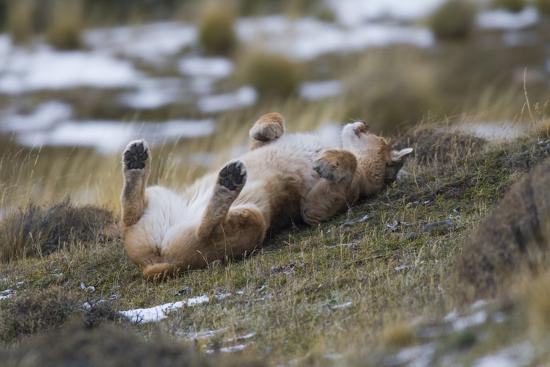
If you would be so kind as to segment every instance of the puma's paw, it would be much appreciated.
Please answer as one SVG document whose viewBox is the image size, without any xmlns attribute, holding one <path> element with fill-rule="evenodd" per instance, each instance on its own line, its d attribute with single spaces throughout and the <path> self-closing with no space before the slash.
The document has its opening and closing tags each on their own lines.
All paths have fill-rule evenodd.
<svg viewBox="0 0 550 367">
<path fill-rule="evenodd" d="M 150 153 L 149 148 L 145 140 L 136 140 L 129 143 L 125 149 L 123 153 L 123 162 L 125 170 L 138 170 L 145 169 L 150 159 Z"/>
<path fill-rule="evenodd" d="M 241 190 L 245 184 L 247 175 L 246 169 L 243 163 L 239 161 L 229 163 L 223 167 L 219 173 L 218 179 L 218 183 L 222 186 L 232 191 Z"/>
<path fill-rule="evenodd" d="M 347 178 L 351 179 L 355 172 L 357 165 L 356 157 L 350 152 L 343 150 L 329 150 L 324 152 L 322 156 L 314 163 L 313 169 L 318 173 L 320 177 L 330 181 L 340 181 Z"/>
<path fill-rule="evenodd" d="M 345 125 L 343 130 L 344 134 L 348 135 L 352 135 L 352 134 L 360 138 L 361 134 L 365 134 L 369 132 L 369 127 L 367 123 L 363 121 L 359 121 Z"/>
</svg>

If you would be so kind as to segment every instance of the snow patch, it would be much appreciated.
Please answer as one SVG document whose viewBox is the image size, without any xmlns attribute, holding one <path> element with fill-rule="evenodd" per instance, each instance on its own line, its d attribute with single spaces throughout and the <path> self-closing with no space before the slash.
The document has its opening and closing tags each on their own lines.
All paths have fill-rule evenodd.
<svg viewBox="0 0 550 367">
<path fill-rule="evenodd" d="M 537 24 L 539 20 L 538 12 L 532 7 L 525 7 L 522 11 L 515 13 L 502 9 L 491 10 L 482 12 L 477 16 L 477 23 L 480 28 L 492 30 L 513 30 L 531 27 Z"/>
<path fill-rule="evenodd" d="M 57 101 L 49 101 L 38 106 L 32 113 L 26 114 L 18 114 L 14 108 L 0 112 L 0 118 L 3 122 L 0 126 L 0 131 L 14 132 L 17 133 L 45 129 L 49 128 L 57 123 L 68 120 L 72 114 L 72 107 L 65 103 Z"/>
<path fill-rule="evenodd" d="M 238 23 L 237 30 L 240 39 L 248 43 L 265 45 L 266 49 L 272 52 L 285 54 L 290 57 L 301 60 L 310 60 L 324 54 L 335 53 L 344 53 L 358 51 L 373 47 L 383 47 L 398 44 L 406 44 L 424 48 L 432 46 L 434 42 L 433 34 L 428 30 L 423 28 L 386 24 L 366 24 L 347 29 L 329 23 L 325 23 L 312 18 L 304 18 L 293 20 L 280 16 L 267 16 L 269 17 L 241 19 Z"/>
<path fill-rule="evenodd" d="M 7 290 L 0 291 L 0 301 L 3 300 L 7 299 L 11 297 L 12 297 L 15 292 L 13 289 L 5 289 Z"/>
<path fill-rule="evenodd" d="M 233 72 L 234 66 L 232 62 L 228 58 L 212 57 L 207 58 L 203 57 L 185 57 L 179 61 L 179 69 L 181 74 L 189 76 L 203 76 L 218 79 L 226 78 Z"/>
<path fill-rule="evenodd" d="M 47 46 L 41 45 L 31 49 L 13 48 L 6 52 L 0 51 L 0 64 L 2 68 L 0 75 L 0 93 L 9 94 L 20 94 L 26 92 L 42 90 L 57 90 L 81 87 L 100 88 L 104 89 L 129 87 L 135 85 L 142 76 L 129 61 L 116 59 L 108 55 L 96 52 L 76 51 L 67 52 L 56 51 Z M 0 36 L 0 43 L 6 42 L 7 36 Z"/>
<path fill-rule="evenodd" d="M 140 109 L 152 109 L 159 108 L 177 101 L 182 93 L 182 84 L 180 80 L 175 78 L 162 78 L 158 79 L 147 79 L 139 81 L 137 90 L 123 94 L 120 99 L 121 104 L 131 108 Z"/>
<path fill-rule="evenodd" d="M 192 45 L 196 42 L 197 34 L 196 27 L 188 24 L 175 22 L 160 22 L 137 26 L 130 26 L 91 30 L 85 33 L 85 43 L 88 47 L 110 53 L 139 59 L 153 63 L 158 63 L 164 61 L 167 57 L 175 55 L 183 49 Z"/>
<path fill-rule="evenodd" d="M 212 299 L 206 295 L 202 295 L 200 296 L 187 299 L 187 300 L 164 304 L 148 308 L 133 309 L 119 312 L 132 322 L 140 324 L 146 323 L 157 322 L 161 321 L 167 318 L 169 313 L 175 310 L 185 307 L 191 307 L 207 303 Z M 214 296 L 214 299 L 218 300 L 222 300 L 230 296 L 230 294 L 223 294 Z"/>
<path fill-rule="evenodd" d="M 366 21 L 383 18 L 391 18 L 399 20 L 410 21 L 422 18 L 428 15 L 444 2 L 444 0 L 416 0 L 412 1 L 394 0 L 328 0 L 328 6 L 335 12 L 337 20 L 341 23 L 350 26 L 354 26 L 362 23 Z"/>
<path fill-rule="evenodd" d="M 530 365 L 535 357 L 535 351 L 531 343 L 526 341 L 520 344 L 509 347 L 499 351 L 495 354 L 481 358 L 474 362 L 473 367 L 518 367 Z"/>
<path fill-rule="evenodd" d="M 343 90 L 343 86 L 341 81 L 337 80 L 329 80 L 325 81 L 312 81 L 303 83 L 300 88 L 299 93 L 300 97 L 306 100 L 311 101 L 316 101 L 339 95 Z"/>
<path fill-rule="evenodd" d="M 71 146 L 94 147 L 99 153 L 108 154 L 120 151 L 129 141 L 139 138 L 144 138 L 153 144 L 193 137 L 206 136 L 214 132 L 216 126 L 212 120 L 175 120 L 162 123 L 132 123 L 117 121 L 67 121 L 59 124 L 47 130 L 27 132 L 17 136 L 17 142 L 30 147 L 53 146 Z"/>
<path fill-rule="evenodd" d="M 202 97 L 198 102 L 199 109 L 205 113 L 214 113 L 246 107 L 254 105 L 257 99 L 257 94 L 254 88 L 246 86 L 238 89 L 237 91 L 229 93 Z"/>
<path fill-rule="evenodd" d="M 465 123 L 457 125 L 451 128 L 451 132 L 455 132 L 468 134 L 491 141 L 508 141 L 523 137 L 527 135 L 529 129 L 522 125 L 510 122 L 479 122 L 473 123 Z"/>
</svg>

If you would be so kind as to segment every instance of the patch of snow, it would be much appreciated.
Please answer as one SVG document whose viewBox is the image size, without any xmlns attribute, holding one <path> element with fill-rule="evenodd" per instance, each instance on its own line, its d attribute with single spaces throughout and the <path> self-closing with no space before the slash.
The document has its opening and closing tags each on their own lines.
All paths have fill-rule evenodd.
<svg viewBox="0 0 550 367">
<path fill-rule="evenodd" d="M 494 30 L 505 30 L 522 29 L 534 26 L 539 20 L 538 12 L 532 7 L 526 7 L 521 11 L 516 13 L 501 9 L 490 10 L 479 13 L 477 17 L 477 23 L 480 28 Z"/>
<path fill-rule="evenodd" d="M 187 299 L 187 300 L 170 303 L 165 304 L 148 308 L 136 309 L 119 312 L 132 322 L 140 324 L 154 322 L 158 322 L 167 318 L 167 314 L 173 311 L 187 306 L 191 307 L 209 302 L 209 297 L 205 295 L 196 297 Z"/>
<path fill-rule="evenodd" d="M 138 82 L 137 90 L 123 94 L 120 98 L 121 104 L 128 107 L 138 109 L 155 109 L 178 101 L 182 92 L 182 85 L 181 80 L 174 78 L 166 78 L 154 79 L 145 79 Z"/>
<path fill-rule="evenodd" d="M 188 24 L 176 22 L 160 22 L 137 26 L 130 26 L 100 29 L 93 30 L 86 32 L 84 39 L 87 46 L 91 48 L 129 57 L 136 58 L 153 63 L 158 63 L 163 61 L 169 56 L 175 55 L 182 51 L 184 48 L 192 46 L 196 41 L 197 35 L 196 27 Z"/>
<path fill-rule="evenodd" d="M 15 292 L 13 289 L 5 289 L 7 290 L 0 291 L 0 301 L 3 300 L 7 299 L 11 297 L 12 297 Z"/>
<path fill-rule="evenodd" d="M 330 306 L 329 306 L 331 310 L 336 310 L 347 309 L 351 307 L 352 307 L 353 304 L 352 301 L 349 301 L 341 304 Z"/>
<path fill-rule="evenodd" d="M 306 100 L 311 101 L 316 101 L 339 95 L 343 90 L 342 82 L 338 80 L 329 80 L 327 81 L 312 81 L 303 83 L 300 87 L 299 93 L 300 97 Z"/>
<path fill-rule="evenodd" d="M 15 133 L 28 131 L 39 130 L 49 128 L 57 123 L 68 120 L 72 114 L 72 107 L 65 103 L 57 101 L 50 101 L 39 105 L 31 114 L 18 114 L 13 108 L 6 111 L 0 112 L 0 120 L 3 122 L 0 125 L 0 131 L 15 132 Z"/>
<path fill-rule="evenodd" d="M 248 343 L 246 344 L 240 344 L 232 346 L 226 347 L 221 348 L 216 350 L 212 349 L 210 349 L 206 350 L 206 353 L 211 354 L 216 352 L 227 353 L 233 353 L 237 352 L 242 351 L 247 348 L 250 344 Z"/>
<path fill-rule="evenodd" d="M 141 124 L 116 121 L 69 121 L 61 123 L 48 130 L 27 132 L 17 136 L 18 142 L 24 145 L 33 147 L 48 146 L 72 146 L 95 147 L 100 153 L 109 154 L 119 151 L 131 140 L 138 138 L 145 138 L 153 144 L 174 140 L 208 135 L 214 132 L 216 126 L 212 120 L 174 120 L 162 123 L 145 123 Z"/>
<path fill-rule="evenodd" d="M 477 310 L 486 306 L 487 306 L 489 302 L 488 301 L 483 299 L 480 299 L 474 302 L 474 303 L 470 305 L 470 308 L 473 310 Z"/>
<path fill-rule="evenodd" d="M 202 76 L 217 79 L 221 79 L 230 76 L 234 68 L 233 62 L 227 58 L 215 57 L 189 57 L 189 56 L 181 59 L 179 63 L 179 69 L 181 74 L 189 76 Z"/>
<path fill-rule="evenodd" d="M 327 5 L 335 12 L 337 20 L 341 23 L 350 26 L 354 26 L 369 20 L 384 18 L 391 18 L 399 20 L 411 21 L 424 17 L 428 15 L 444 2 L 444 0 L 416 0 L 412 1 L 394 0 L 328 0 Z"/>
<path fill-rule="evenodd" d="M 135 85 L 142 76 L 130 62 L 117 59 L 111 56 L 96 52 L 78 51 L 56 51 L 44 45 L 30 49 L 14 48 L 7 53 L 0 52 L 0 63 L 2 70 L 0 74 L 0 93 L 9 94 L 18 94 L 41 90 L 57 90 L 81 87 L 100 88 L 121 88 Z"/>
<path fill-rule="evenodd" d="M 253 87 L 247 86 L 239 88 L 236 92 L 202 97 L 198 102 L 199 109 L 205 113 L 215 113 L 228 110 L 246 107 L 254 105 L 257 99 L 257 94 Z"/>
<path fill-rule="evenodd" d="M 459 318 L 452 321 L 452 326 L 453 330 L 458 331 L 463 331 L 469 328 L 485 323 L 487 319 L 487 313 L 482 310 L 473 314 Z"/>
<path fill-rule="evenodd" d="M 499 351 L 495 354 L 481 358 L 474 362 L 473 367 L 520 367 L 530 365 L 535 357 L 535 351 L 531 343 L 526 341 L 520 344 L 509 347 Z"/>
<path fill-rule="evenodd" d="M 286 54 L 287 56 L 301 60 L 310 60 L 324 54 L 353 52 L 363 50 L 372 47 L 383 47 L 398 44 L 405 44 L 425 48 L 434 45 L 434 37 L 430 31 L 422 28 L 387 24 L 371 24 L 359 25 L 349 29 L 345 29 L 333 24 L 322 22 L 312 18 L 304 18 L 293 20 L 280 16 L 270 16 L 266 17 L 241 19 L 237 25 L 237 31 L 240 39 L 247 43 L 258 43 L 264 45 L 268 51 Z"/>
<path fill-rule="evenodd" d="M 430 343 L 424 345 L 409 347 L 402 349 L 394 356 L 390 357 L 391 365 L 403 365 L 419 367 L 427 367 L 432 365 L 432 360 L 436 350 L 435 344 Z"/>
<path fill-rule="evenodd" d="M 236 338 L 231 338 L 225 341 L 229 343 L 237 341 L 241 341 L 245 340 L 250 339 L 256 336 L 256 333 L 254 332 L 250 332 L 250 333 L 240 336 L 234 337 Z"/>
<path fill-rule="evenodd" d="M 209 330 L 198 332 L 193 332 L 185 334 L 185 336 L 189 339 L 195 340 L 206 339 L 210 338 L 214 336 L 227 330 L 229 328 L 222 328 L 214 330 Z"/>
</svg>

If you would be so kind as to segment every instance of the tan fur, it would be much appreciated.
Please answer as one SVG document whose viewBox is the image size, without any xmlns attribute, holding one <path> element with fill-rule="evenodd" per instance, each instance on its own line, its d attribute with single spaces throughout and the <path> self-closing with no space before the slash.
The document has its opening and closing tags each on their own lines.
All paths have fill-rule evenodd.
<svg viewBox="0 0 550 367">
<path fill-rule="evenodd" d="M 284 135 L 284 121 L 281 115 L 273 113 L 260 117 L 251 130 L 252 150 L 235 161 L 227 164 L 217 174 L 210 174 L 197 181 L 181 195 L 161 187 L 145 188 L 151 161 L 150 152 L 143 141 L 131 142 L 124 154 L 124 187 L 122 197 L 122 219 L 125 248 L 130 258 L 140 267 L 147 278 L 161 278 L 181 270 L 205 267 L 213 261 L 240 257 L 250 253 L 262 244 L 268 231 L 287 227 L 295 222 L 318 223 L 327 220 L 359 199 L 377 193 L 394 180 L 404 158 L 411 150 L 395 152 L 384 139 L 369 133 L 365 123 L 347 124 L 342 133 L 343 149 L 329 149 L 310 135 Z M 143 145 L 147 154 L 139 154 Z"/>
</svg>

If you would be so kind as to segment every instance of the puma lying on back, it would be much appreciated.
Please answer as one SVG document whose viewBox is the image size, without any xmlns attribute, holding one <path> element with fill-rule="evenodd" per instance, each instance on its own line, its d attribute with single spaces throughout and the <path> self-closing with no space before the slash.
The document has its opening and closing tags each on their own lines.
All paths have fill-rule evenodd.
<svg viewBox="0 0 550 367">
<path fill-rule="evenodd" d="M 219 172 L 206 175 L 180 194 L 163 187 L 146 187 L 151 165 L 151 153 L 144 140 L 132 141 L 123 152 L 123 167 L 124 185 L 121 198 L 124 245 L 129 256 L 142 270 L 145 277 L 160 277 L 181 270 L 200 268 L 213 261 L 241 256 L 261 246 L 268 230 L 288 227 L 292 222 L 304 222 L 311 225 L 327 220 L 359 199 L 377 193 L 394 180 L 411 148 L 394 152 L 384 139 L 368 132 L 366 124 L 359 122 L 346 125 L 341 134 L 341 147 L 325 146 L 315 135 L 301 134 L 285 134 L 283 117 L 275 112 L 261 117 L 250 130 L 251 150 L 236 160 L 226 164 Z"/>
</svg>

